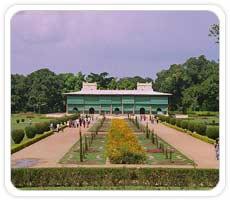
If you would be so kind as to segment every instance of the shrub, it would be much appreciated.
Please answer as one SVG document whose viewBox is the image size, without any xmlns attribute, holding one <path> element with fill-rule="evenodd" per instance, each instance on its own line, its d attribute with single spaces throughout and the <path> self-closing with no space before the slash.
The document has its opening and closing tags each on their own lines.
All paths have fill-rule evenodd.
<svg viewBox="0 0 230 201">
<path fill-rule="evenodd" d="M 206 127 L 207 127 L 205 123 L 203 122 L 194 122 L 194 131 L 195 131 L 200 134 L 203 135 L 205 135 Z"/>
<path fill-rule="evenodd" d="M 45 131 L 49 131 L 50 130 L 49 126 L 49 122 L 44 122 L 42 123 L 37 123 L 34 125 L 35 131 L 36 129 L 36 134 L 41 134 L 45 132 Z"/>
<path fill-rule="evenodd" d="M 170 123 L 170 117 L 169 116 L 165 116 L 165 121 L 168 123 Z"/>
<path fill-rule="evenodd" d="M 169 122 L 170 121 L 169 123 L 173 125 L 177 124 L 176 123 L 176 118 L 170 118 Z"/>
<path fill-rule="evenodd" d="M 181 123 L 183 119 L 176 119 L 176 126 L 181 127 Z"/>
<path fill-rule="evenodd" d="M 21 121 L 18 119 L 15 121 L 18 123 Z"/>
<path fill-rule="evenodd" d="M 15 168 L 11 170 L 11 180 L 14 186 L 18 188 L 23 187 L 50 187 L 63 186 L 67 187 L 90 186 L 121 186 L 125 188 L 127 186 L 135 186 L 170 187 L 208 187 L 212 188 L 216 186 L 219 180 L 219 170 L 217 169 L 174 168 L 124 168 L 120 167 L 114 168 L 109 167 L 105 168 L 98 168 L 94 167 L 90 168 L 79 167 L 73 168 L 63 167 L 61 168 Z"/>
<path fill-rule="evenodd" d="M 17 130 L 13 130 L 11 133 L 11 136 L 15 144 L 19 144 L 23 139 L 25 135 L 24 130 L 22 129 L 15 129 Z"/>
<path fill-rule="evenodd" d="M 181 123 L 181 127 L 184 129 L 188 129 L 188 120 L 182 120 Z"/>
<path fill-rule="evenodd" d="M 194 129 L 195 125 L 194 121 L 188 121 L 188 130 L 189 130 L 193 132 L 195 128 Z"/>
<path fill-rule="evenodd" d="M 29 127 L 25 127 L 25 131 L 27 138 L 34 138 L 37 133 L 36 134 L 36 129 L 32 126 L 27 126 Z"/>
<path fill-rule="evenodd" d="M 35 118 L 35 116 L 33 115 L 27 115 L 26 118 Z"/>
<path fill-rule="evenodd" d="M 207 126 L 206 130 L 206 134 L 209 138 L 216 139 L 219 137 L 219 126 Z"/>
<path fill-rule="evenodd" d="M 21 118 L 21 122 L 24 122 L 26 120 L 22 119 Z"/>
</svg>

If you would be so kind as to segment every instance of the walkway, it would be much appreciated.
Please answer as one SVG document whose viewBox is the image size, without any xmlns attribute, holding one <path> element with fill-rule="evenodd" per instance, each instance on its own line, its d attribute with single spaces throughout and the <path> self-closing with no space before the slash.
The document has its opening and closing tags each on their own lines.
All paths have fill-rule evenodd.
<svg viewBox="0 0 230 201">
<path fill-rule="evenodd" d="M 198 168 L 219 168 L 219 162 L 215 157 L 215 152 L 214 145 L 205 142 L 191 136 L 187 134 L 166 126 L 160 123 L 158 124 L 154 123 L 156 124 L 149 123 L 149 127 L 150 129 L 154 129 L 155 133 L 164 140 L 176 148 L 177 150 L 181 152 L 196 163 Z"/>
<path fill-rule="evenodd" d="M 37 161 L 36 165 L 32 166 L 35 167 L 53 167 L 57 166 L 58 161 L 62 158 L 67 151 L 79 140 L 79 128 L 65 128 L 63 132 L 56 133 L 44 139 L 40 140 L 40 141 L 25 148 L 11 155 L 11 161 L 13 165 L 17 162 L 15 161 L 26 159 L 30 159 L 33 161 Z M 89 128 L 81 128 L 82 132 L 82 133 L 86 132 Z"/>
</svg>

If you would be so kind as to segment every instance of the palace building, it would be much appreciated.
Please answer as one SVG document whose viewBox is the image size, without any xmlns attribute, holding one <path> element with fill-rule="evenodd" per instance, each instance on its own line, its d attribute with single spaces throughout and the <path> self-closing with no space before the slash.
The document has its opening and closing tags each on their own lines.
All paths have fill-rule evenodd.
<svg viewBox="0 0 230 201">
<path fill-rule="evenodd" d="M 79 91 L 75 92 L 65 93 L 64 94 L 66 98 L 66 113 L 71 113 L 78 112 L 86 114 L 145 114 L 168 113 L 168 99 L 171 94 L 154 91 L 151 83 L 137 83 L 137 89 L 133 90 L 99 90 L 96 83 L 91 83 L 83 82 L 83 88 Z"/>
</svg>

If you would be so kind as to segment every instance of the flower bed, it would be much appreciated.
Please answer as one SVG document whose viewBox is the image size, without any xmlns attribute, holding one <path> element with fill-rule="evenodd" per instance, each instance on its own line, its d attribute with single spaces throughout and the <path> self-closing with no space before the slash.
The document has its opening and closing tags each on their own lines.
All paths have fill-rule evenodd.
<svg viewBox="0 0 230 201">
<path fill-rule="evenodd" d="M 109 158 L 111 163 L 120 164 L 139 164 L 144 163 L 146 159 L 146 155 L 145 152 L 139 144 L 137 139 L 132 131 L 125 122 L 125 120 L 121 119 L 113 119 L 111 124 L 111 128 L 108 134 L 107 143 L 107 150 L 106 154 L 108 158 Z"/>
</svg>

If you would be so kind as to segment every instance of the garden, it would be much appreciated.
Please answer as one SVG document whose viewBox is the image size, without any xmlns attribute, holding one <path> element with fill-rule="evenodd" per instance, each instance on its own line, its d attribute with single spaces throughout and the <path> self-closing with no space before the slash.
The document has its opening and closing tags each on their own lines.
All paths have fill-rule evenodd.
<svg viewBox="0 0 230 201">
<path fill-rule="evenodd" d="M 173 147 L 160 138 L 155 132 L 131 119 L 108 119 L 102 118 L 97 121 L 83 136 L 80 132 L 80 140 L 75 143 L 59 162 L 62 164 L 95 165 L 110 164 L 136 164 L 159 165 L 182 165 L 195 166 L 194 162 L 185 156 Z"/>
</svg>

